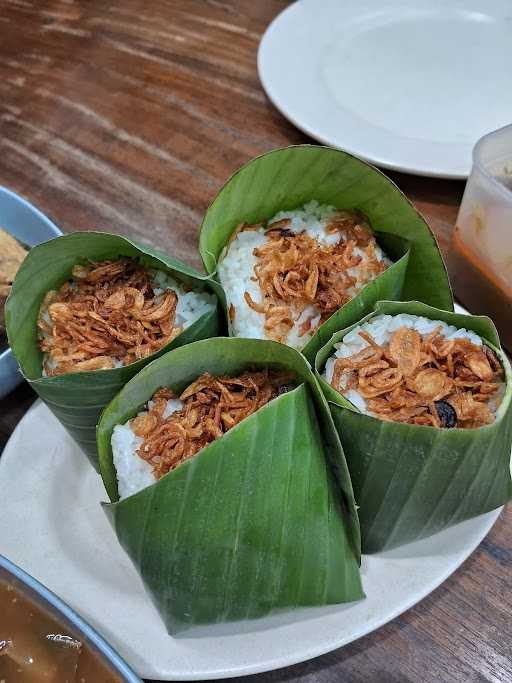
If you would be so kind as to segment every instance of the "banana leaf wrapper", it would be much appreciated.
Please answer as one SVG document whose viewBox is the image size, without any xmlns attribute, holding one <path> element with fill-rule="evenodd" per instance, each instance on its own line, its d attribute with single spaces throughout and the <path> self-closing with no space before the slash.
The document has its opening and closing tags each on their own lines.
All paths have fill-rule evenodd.
<svg viewBox="0 0 512 683">
<path fill-rule="evenodd" d="M 354 326 L 338 331 L 318 354 L 316 360 L 316 373 L 326 397 L 346 455 L 356 499 L 361 527 L 363 552 L 370 553 L 391 548 L 426 537 L 454 524 L 497 508 L 512 497 L 510 459 L 512 440 L 512 374 L 509 362 L 502 350 L 494 324 L 486 316 L 471 316 L 442 311 L 417 302 L 379 302 L 374 313 L 365 317 L 360 324 L 376 315 L 406 313 L 438 320 L 476 332 L 498 356 L 505 370 L 506 391 L 493 424 L 477 429 L 442 429 L 384 421 L 361 413 L 321 377 L 326 361 L 333 353 L 334 347 Z"/>
<path fill-rule="evenodd" d="M 218 299 L 223 296 L 219 285 L 191 268 L 147 246 L 139 245 L 122 236 L 96 232 L 79 232 L 57 238 L 32 248 L 18 271 L 5 307 L 6 327 L 9 342 L 24 377 L 50 409 L 87 456 L 95 468 L 99 468 L 96 446 L 96 427 L 101 411 L 125 384 L 132 377 L 153 359 L 169 350 L 196 340 L 215 336 L 224 331 L 224 315 L 220 306 L 202 316 L 157 353 L 121 368 L 67 374 L 51 377 L 42 377 L 42 355 L 37 342 L 37 318 L 41 303 L 49 290 L 58 288 L 70 277 L 73 265 L 91 260 L 101 260 L 123 256 L 135 258 L 145 266 L 168 272 L 177 280 L 195 290 L 207 290 L 216 294 Z"/>
<path fill-rule="evenodd" d="M 341 446 L 326 403 L 308 364 L 298 352 L 275 342 L 220 338 L 193 343 L 155 360 L 130 381 L 105 410 L 98 426 L 98 445 L 102 477 L 112 503 L 103 505 L 120 542 L 138 571 L 170 634 L 175 634 L 197 624 L 207 624 L 260 617 L 280 609 L 353 601 L 364 597 L 359 573 L 360 536 L 352 489 Z M 159 386 L 169 386 L 178 394 L 205 371 L 215 374 L 237 374 L 248 367 L 277 368 L 293 371 L 299 386 L 278 397 L 152 485 L 119 502 L 110 442 L 114 426 L 134 416 Z"/>
<path fill-rule="evenodd" d="M 312 364 L 317 352 L 340 327 L 340 318 L 347 324 L 354 323 L 372 310 L 377 301 L 414 299 L 449 310 L 453 310 L 453 299 L 445 266 L 435 238 L 425 220 L 393 182 L 373 166 L 345 152 L 321 146 L 300 145 L 274 150 L 252 160 L 236 172 L 221 189 L 205 214 L 200 231 L 199 248 L 206 271 L 214 275 L 224 247 L 240 222 L 253 223 L 269 219 L 279 211 L 295 209 L 312 199 L 344 209 L 360 210 L 367 216 L 381 246 L 394 263 L 391 267 L 366 286 L 361 292 L 326 321 L 301 351 Z"/>
</svg>

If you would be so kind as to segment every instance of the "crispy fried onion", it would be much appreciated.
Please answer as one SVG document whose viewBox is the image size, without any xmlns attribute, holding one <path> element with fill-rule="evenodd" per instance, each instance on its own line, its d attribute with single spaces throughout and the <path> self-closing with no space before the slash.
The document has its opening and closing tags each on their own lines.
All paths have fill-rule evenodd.
<svg viewBox="0 0 512 683">
<path fill-rule="evenodd" d="M 334 234 L 339 233 L 340 239 L 336 244 L 327 246 L 305 233 L 294 233 L 289 229 L 291 219 L 283 219 L 271 224 L 266 233 L 269 241 L 253 251 L 258 260 L 254 270 L 261 292 L 262 303 L 255 302 L 247 290 L 244 295 L 246 302 L 252 309 L 265 316 L 265 336 L 285 342 L 287 335 L 308 305 L 314 305 L 320 315 L 308 317 L 300 326 L 299 336 L 311 332 L 348 301 L 368 282 L 386 269 L 386 263 L 377 259 L 375 237 L 365 217 L 357 212 L 339 211 L 327 227 L 327 232 Z M 359 270 L 357 278 L 348 271 L 357 266 Z M 250 226 L 242 225 L 239 230 L 253 229 L 260 226 Z M 356 248 L 364 253 L 364 257 L 356 252 Z"/>
<path fill-rule="evenodd" d="M 441 427 L 454 426 L 445 423 L 446 403 L 450 412 L 455 411 L 457 426 L 465 428 L 477 428 L 493 422 L 495 418 L 488 402 L 492 400 L 496 406 L 499 398 L 498 394 L 504 375 L 500 362 L 491 349 L 485 346 L 477 346 L 467 339 L 459 338 L 447 340 L 442 334 L 440 326 L 428 335 L 422 336 L 415 330 L 403 326 L 394 332 L 388 344 L 380 346 L 365 332 L 358 333 L 368 343 L 367 347 L 347 358 L 340 358 L 335 361 L 332 385 L 342 393 L 354 388 L 366 401 L 368 411 L 381 419 L 413 424 Z"/>
<path fill-rule="evenodd" d="M 217 377 L 204 373 L 181 394 L 182 408 L 164 419 L 163 415 L 167 400 L 175 396 L 170 389 L 162 388 L 153 395 L 150 409 L 145 413 L 133 419 L 130 424 L 135 434 L 144 440 L 137 452 L 140 457 L 152 465 L 154 475 L 158 479 L 216 439 L 274 398 L 290 389 L 291 375 L 276 371 L 263 370 L 252 372 L 247 371 L 236 377 L 221 376 Z"/>
<path fill-rule="evenodd" d="M 116 360 L 125 365 L 148 356 L 158 350 L 182 331 L 175 326 L 177 294 L 169 289 L 157 296 L 154 292 L 150 276 L 144 267 L 128 257 L 114 261 L 107 261 L 74 266 L 71 278 L 57 291 L 48 292 L 41 307 L 38 320 L 40 350 L 47 355 L 43 364 L 47 375 L 58 375 L 63 373 L 113 368 Z"/>
</svg>

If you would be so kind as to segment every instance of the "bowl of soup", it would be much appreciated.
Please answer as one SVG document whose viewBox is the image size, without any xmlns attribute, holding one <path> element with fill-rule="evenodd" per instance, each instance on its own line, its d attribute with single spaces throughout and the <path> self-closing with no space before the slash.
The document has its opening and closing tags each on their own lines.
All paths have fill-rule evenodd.
<svg viewBox="0 0 512 683">
<path fill-rule="evenodd" d="M 8 559 L 0 554 L 0 681 L 23 683 L 143 683 L 129 666 L 98 633 L 58 597 Z"/>
</svg>

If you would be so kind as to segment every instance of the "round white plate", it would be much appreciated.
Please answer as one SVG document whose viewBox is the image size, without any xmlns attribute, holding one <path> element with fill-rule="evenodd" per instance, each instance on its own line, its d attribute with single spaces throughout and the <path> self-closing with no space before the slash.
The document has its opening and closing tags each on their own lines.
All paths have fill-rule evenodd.
<svg viewBox="0 0 512 683">
<path fill-rule="evenodd" d="M 381 554 L 363 557 L 362 573 L 366 599 L 350 605 L 301 610 L 264 619 L 196 629 L 176 639 L 169 636 L 143 589 L 140 579 L 119 545 L 99 504 L 106 496 L 101 480 L 45 405 L 38 401 L 19 423 L 0 459 L 0 552 L 51 589 L 98 630 L 142 677 L 170 680 L 187 680 L 228 677 L 274 669 L 311 658 L 346 644 L 377 628 L 404 611 L 435 589 L 463 562 L 489 531 L 501 509 L 460 524 L 427 539 Z"/>
<path fill-rule="evenodd" d="M 299 0 L 282 12 L 269 26 L 261 42 L 258 55 L 258 68 L 262 84 L 272 102 L 297 127 L 323 143 L 343 149 L 383 167 L 431 176 L 465 179 L 470 173 L 472 148 L 481 135 L 512 122 L 512 6 L 508 0 L 389 0 Z"/>
</svg>

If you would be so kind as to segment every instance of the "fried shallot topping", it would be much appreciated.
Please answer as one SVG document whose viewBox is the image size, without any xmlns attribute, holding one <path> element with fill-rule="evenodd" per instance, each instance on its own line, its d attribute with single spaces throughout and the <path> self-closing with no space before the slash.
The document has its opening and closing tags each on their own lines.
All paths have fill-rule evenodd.
<svg viewBox="0 0 512 683">
<path fill-rule="evenodd" d="M 236 377 L 221 376 L 217 377 L 204 373 L 183 392 L 179 398 L 183 406 L 168 417 L 164 417 L 167 400 L 174 398 L 173 392 L 166 388 L 159 389 L 153 396 L 148 411 L 133 419 L 130 424 L 135 434 L 144 439 L 137 452 L 140 457 L 152 465 L 154 476 L 158 479 L 192 456 L 273 399 L 292 388 L 290 374 L 269 370 L 247 371 Z"/>
<path fill-rule="evenodd" d="M 402 327 L 394 332 L 388 344 L 382 346 L 376 343 L 370 335 L 364 332 L 358 333 L 369 345 L 350 357 L 336 359 L 331 384 L 342 394 L 353 388 L 365 399 L 369 412 L 380 419 L 419 425 L 447 427 L 477 428 L 494 422 L 495 417 L 489 406 L 491 400 L 497 405 L 504 374 L 500 361 L 489 347 L 475 345 L 470 340 L 462 338 L 447 339 L 442 335 L 440 326 L 431 333 L 423 336 L 413 329 Z"/>
<path fill-rule="evenodd" d="M 75 266 L 72 271 L 72 278 L 63 284 L 58 291 L 49 291 L 41 305 L 38 321 L 40 350 L 47 355 L 44 361 L 44 369 L 48 376 L 74 372 L 114 368 L 116 360 L 125 365 L 156 352 L 182 331 L 175 326 L 177 295 L 172 289 L 155 295 L 150 275 L 144 267 L 129 257 Z"/>
<path fill-rule="evenodd" d="M 254 302 L 249 292 L 244 293 L 245 300 L 252 309 L 265 315 L 264 329 L 268 337 L 285 342 L 288 334 L 307 306 L 312 304 L 318 313 L 307 318 L 300 326 L 299 336 L 312 332 L 337 310 L 351 299 L 368 282 L 386 269 L 386 262 L 377 258 L 375 237 L 365 217 L 358 212 L 340 211 L 335 215 L 326 229 L 328 233 L 338 235 L 339 239 L 334 245 L 323 244 L 306 233 L 294 233 L 289 229 L 291 219 L 282 219 L 271 224 L 266 233 L 269 241 L 253 251 L 258 260 L 254 270 L 261 292 L 262 303 Z M 260 226 L 244 226 L 240 230 L 253 229 Z"/>
</svg>

